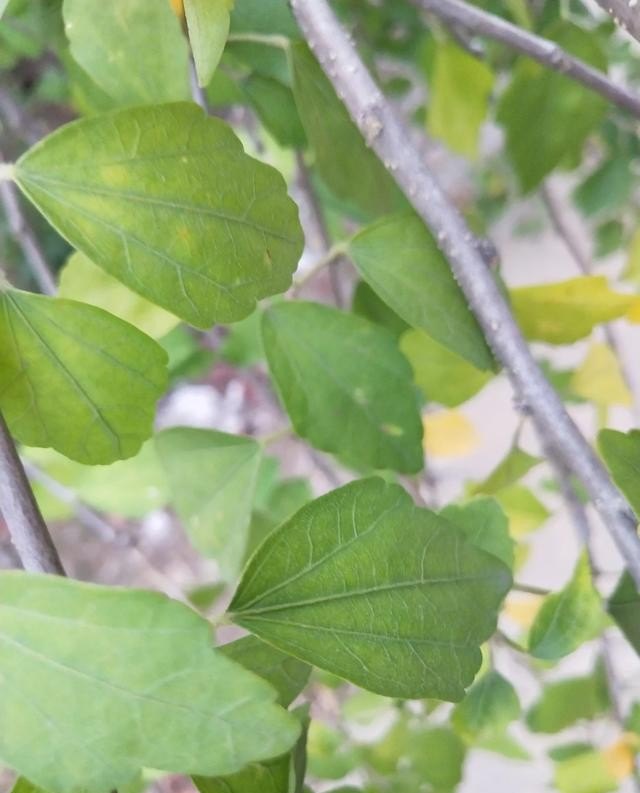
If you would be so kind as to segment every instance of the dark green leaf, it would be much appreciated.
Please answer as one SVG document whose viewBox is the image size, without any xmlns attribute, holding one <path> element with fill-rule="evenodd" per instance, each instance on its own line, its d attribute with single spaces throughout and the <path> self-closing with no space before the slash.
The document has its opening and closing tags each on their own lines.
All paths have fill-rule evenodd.
<svg viewBox="0 0 640 793">
<path fill-rule="evenodd" d="M 640 595 L 630 574 L 626 571 L 621 577 L 615 590 L 607 603 L 607 611 L 614 620 L 638 655 L 640 655 Z"/>
<path fill-rule="evenodd" d="M 640 515 L 640 431 L 635 430 L 625 433 L 604 428 L 598 435 L 598 447 L 616 484 L 628 499 L 636 514 Z"/>
</svg>

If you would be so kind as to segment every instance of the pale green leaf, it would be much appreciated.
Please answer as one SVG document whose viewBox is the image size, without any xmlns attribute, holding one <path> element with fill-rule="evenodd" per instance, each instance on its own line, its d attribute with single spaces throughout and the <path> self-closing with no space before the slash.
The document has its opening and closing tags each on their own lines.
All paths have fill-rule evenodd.
<svg viewBox="0 0 640 793">
<path fill-rule="evenodd" d="M 229 31 L 230 21 L 230 12 L 235 0 L 183 0 L 190 41 L 199 85 L 203 87 L 209 83 L 222 55 Z"/>
<path fill-rule="evenodd" d="M 120 104 L 140 104 L 181 100 L 189 98 L 187 42 L 181 31 L 179 21 L 172 11 L 168 0 L 110 0 L 106 3 L 101 0 L 64 0 L 63 11 L 66 33 L 70 43 L 71 54 L 97 85 Z"/>
<path fill-rule="evenodd" d="M 8 5 L 9 1 L 10 0 L 0 0 L 0 16 L 1 18 Z M 26 791 L 23 791 L 23 793 L 26 793 Z"/>
<path fill-rule="evenodd" d="M 248 531 L 261 452 L 259 445 L 253 439 L 202 429 L 181 427 L 165 430 L 155 437 L 158 454 L 166 472 L 172 494 L 172 502 L 194 545 L 202 554 L 216 558 L 221 566 L 221 572 L 225 580 L 233 579 L 239 571 L 248 539 Z"/>
<path fill-rule="evenodd" d="M 160 338 L 169 332 L 180 322 L 178 318 L 132 291 L 102 269 L 98 267 L 82 253 L 76 252 L 70 256 L 60 273 L 58 296 L 85 302 L 103 309 L 121 318 L 154 338 Z"/>
<path fill-rule="evenodd" d="M 309 665 L 283 652 L 253 636 L 248 636 L 218 647 L 218 650 L 241 665 L 269 682 L 278 691 L 278 703 L 287 708 L 306 686 L 311 670 Z"/>
<path fill-rule="evenodd" d="M 570 387 L 574 393 L 583 398 L 592 401 L 601 406 L 620 405 L 629 407 L 633 403 L 633 398 L 625 379 L 619 358 L 608 344 L 602 343 L 594 343 L 590 347 L 584 360 L 575 371 L 570 382 Z"/>
<path fill-rule="evenodd" d="M 412 329 L 403 334 L 400 340 L 400 348 L 411 364 L 414 371 L 415 381 L 428 401 L 436 402 L 448 407 L 456 407 L 465 402 L 482 389 L 492 379 L 492 373 L 477 369 L 463 358 L 437 342 L 421 330 Z"/>
<path fill-rule="evenodd" d="M 479 645 L 494 631 L 497 609 L 510 584 L 509 570 L 496 559 L 467 543 L 453 525 L 430 511 L 416 508 L 403 489 L 375 478 L 353 482 L 310 503 L 270 535 L 250 560 L 230 607 L 234 621 L 287 652 L 382 695 L 408 698 L 431 697 L 459 700 L 481 664 Z"/>
<path fill-rule="evenodd" d="M 0 407 L 14 436 L 25 445 L 54 448 L 66 456 L 83 463 L 102 464 L 133 456 L 151 434 L 157 399 L 161 396 L 166 385 L 166 355 L 159 345 L 132 326 L 100 309 L 74 301 L 47 297 L 14 290 L 0 291 Z"/>
<path fill-rule="evenodd" d="M 191 610 L 159 594 L 99 587 L 65 579 L 12 572 L 0 574 L 0 722 L 12 726 L 0 732 L 0 759 L 52 793 L 103 793 L 129 782 L 142 767 L 207 775 L 233 774 L 248 763 L 284 753 L 292 746 L 300 730 L 296 720 L 276 705 L 274 689 L 212 648 L 210 625 Z"/>
<path fill-rule="evenodd" d="M 579 157 L 587 137 L 603 118 L 607 109 L 607 102 L 594 92 L 559 72 L 547 68 L 527 58 L 522 58 L 518 63 L 498 108 L 498 120 L 506 130 L 506 149 L 523 191 L 532 190 L 554 169 L 567 159 Z M 596 37 L 591 31 L 560 21 L 544 32 L 545 37 L 552 39 L 562 48 L 598 69 L 606 72 L 606 61 Z"/>
<path fill-rule="evenodd" d="M 522 485 L 516 483 L 499 490 L 494 496 L 508 517 L 510 534 L 514 537 L 518 538 L 538 528 L 549 518 L 550 512 L 530 489 Z"/>
<path fill-rule="evenodd" d="M 628 499 L 636 514 L 640 515 L 640 430 L 635 430 L 625 433 L 614 430 L 604 429 L 598 434 L 598 447 L 615 482 Z"/>
<path fill-rule="evenodd" d="M 483 335 L 446 261 L 429 232 L 419 218 L 412 214 L 406 213 L 385 218 L 359 232 L 350 242 L 349 251 L 361 275 L 385 302 L 410 325 L 423 330 L 436 340 L 480 369 L 492 369 L 494 362 Z"/>
<path fill-rule="evenodd" d="M 511 683 L 496 671 L 490 671 L 472 686 L 464 700 L 456 705 L 451 717 L 451 723 L 459 734 L 467 741 L 474 742 L 502 735 L 506 727 L 520 715 L 520 704 L 517 693 Z"/>
<path fill-rule="evenodd" d="M 31 783 L 26 779 L 24 777 L 20 777 L 16 782 L 11 791 L 11 793 L 47 793 L 43 789 L 36 786 Z"/>
<path fill-rule="evenodd" d="M 459 528 L 465 535 L 469 542 L 496 557 L 511 569 L 514 564 L 514 541 L 510 538 L 508 521 L 503 511 L 497 501 L 491 498 L 480 498 L 471 501 L 463 506 L 449 505 L 439 513 L 444 517 Z"/>
<path fill-rule="evenodd" d="M 596 325 L 622 317 L 629 311 L 635 300 L 634 296 L 613 292 L 604 276 L 584 276 L 560 282 L 513 289 L 510 293 L 512 307 L 524 335 L 530 340 L 543 341 L 553 344 L 567 344 L 588 336 Z"/>
<path fill-rule="evenodd" d="M 502 490 L 516 483 L 530 470 L 542 461 L 516 446 L 511 448 L 507 455 L 496 467 L 484 481 L 471 487 L 471 494 L 497 495 Z"/>
<path fill-rule="evenodd" d="M 139 294 L 200 328 L 216 322 L 234 322 L 250 314 L 258 299 L 287 290 L 304 242 L 295 205 L 288 196 L 283 178 L 276 170 L 247 156 L 235 134 L 222 120 L 206 116 L 195 104 L 181 103 L 133 108 L 74 122 L 61 128 L 26 153 L 16 165 L 16 179 L 21 188 L 63 236 L 95 262 Z"/>
<path fill-rule="evenodd" d="M 473 159 L 478 156 L 480 129 L 487 115 L 489 99 L 495 77 L 490 68 L 482 61 L 468 53 L 457 44 L 448 39 L 441 39 L 436 42 L 435 61 L 431 78 L 428 111 L 428 132 L 435 137 L 442 139 L 452 151 Z"/>
<path fill-rule="evenodd" d="M 409 364 L 399 351 L 392 337 L 383 329 L 359 317 L 314 303 L 296 302 L 276 305 L 266 311 L 263 320 L 263 339 L 271 373 L 296 432 L 321 450 L 334 453 L 351 466 L 418 472 L 423 466 L 422 427 Z"/>
<path fill-rule="evenodd" d="M 557 763 L 555 772 L 554 783 L 559 793 L 607 793 L 619 790 L 619 781 L 609 768 L 604 752 L 594 751 L 582 752 Z"/>
<path fill-rule="evenodd" d="M 310 144 L 315 154 L 315 165 L 320 175 L 338 198 L 351 202 L 368 215 L 381 215 L 403 206 L 405 202 L 394 182 L 376 156 L 367 146 L 363 138 L 306 44 L 297 42 L 290 45 L 290 54 L 294 79 L 293 90 L 300 117 Z"/>
<path fill-rule="evenodd" d="M 529 637 L 529 651 L 534 657 L 550 660 L 556 660 L 574 651 L 586 641 L 594 638 L 604 626 L 605 615 L 600 597 L 593 584 L 587 555 L 583 553 L 577 564 L 571 580 L 561 591 L 547 596 L 532 625 Z"/>
<path fill-rule="evenodd" d="M 527 712 L 526 722 L 531 731 L 544 733 L 557 733 L 578 721 L 592 719 L 606 711 L 610 706 L 606 677 L 602 666 L 598 665 L 592 674 L 584 677 L 571 678 L 547 684 L 544 688 L 540 697 Z"/>
</svg>

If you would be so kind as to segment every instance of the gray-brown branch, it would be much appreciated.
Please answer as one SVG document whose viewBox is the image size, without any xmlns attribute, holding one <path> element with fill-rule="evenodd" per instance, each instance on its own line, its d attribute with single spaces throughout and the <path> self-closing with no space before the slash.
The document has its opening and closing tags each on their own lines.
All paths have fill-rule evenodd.
<svg viewBox="0 0 640 793">
<path fill-rule="evenodd" d="M 599 6 L 605 11 L 612 16 L 615 22 L 637 40 L 640 41 L 640 6 L 636 0 L 596 0 Z"/>
<path fill-rule="evenodd" d="M 629 505 L 611 481 L 606 469 L 575 425 L 558 396 L 537 365 L 517 325 L 506 301 L 475 245 L 473 235 L 458 211 L 450 202 L 416 149 L 409 133 L 373 80 L 348 37 L 325 0 L 291 0 L 291 6 L 305 37 L 368 144 L 379 157 L 435 237 L 484 332 L 487 340 L 510 379 L 520 399 L 541 431 L 551 440 L 554 450 L 584 485 L 612 536 L 636 584 L 640 587 L 640 540 L 636 531 L 636 519 Z"/>
</svg>

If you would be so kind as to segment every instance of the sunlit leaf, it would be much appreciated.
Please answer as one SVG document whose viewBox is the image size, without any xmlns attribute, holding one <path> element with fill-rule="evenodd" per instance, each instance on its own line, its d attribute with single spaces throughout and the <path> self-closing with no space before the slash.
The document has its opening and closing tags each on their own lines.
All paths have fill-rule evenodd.
<svg viewBox="0 0 640 793">
<path fill-rule="evenodd" d="M 452 410 L 426 414 L 423 418 L 424 436 L 423 445 L 428 457 L 439 458 L 452 458 L 464 456 L 475 450 L 479 443 L 479 437 L 472 422 L 463 413 Z"/>
<path fill-rule="evenodd" d="M 571 388 L 578 395 L 603 406 L 616 405 L 628 406 L 632 404 L 633 398 L 625 379 L 618 358 L 608 345 L 601 343 L 594 343 L 589 349 L 586 357 L 582 363 L 576 370 L 571 381 Z"/>
<path fill-rule="evenodd" d="M 519 538 L 540 527 L 550 516 L 550 512 L 545 506 L 529 488 L 516 483 L 499 490 L 495 496 L 508 517 L 510 534 L 515 538 Z"/>
<path fill-rule="evenodd" d="M 542 461 L 516 446 L 511 448 L 507 455 L 496 467 L 484 481 L 471 487 L 471 494 L 496 495 L 505 488 L 509 487 L 520 480 L 530 470 Z"/>
<path fill-rule="evenodd" d="M 188 32 L 198 80 L 200 86 L 207 86 L 217 66 L 223 51 L 229 30 L 230 22 L 230 12 L 235 0 L 184 0 L 184 10 L 188 28 Z"/>
</svg>

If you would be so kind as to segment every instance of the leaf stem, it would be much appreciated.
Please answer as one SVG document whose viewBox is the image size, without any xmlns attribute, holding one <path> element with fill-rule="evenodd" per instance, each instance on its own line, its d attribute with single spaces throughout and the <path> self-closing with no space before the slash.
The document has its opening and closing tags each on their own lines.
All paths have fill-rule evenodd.
<svg viewBox="0 0 640 793">
<path fill-rule="evenodd" d="M 227 39 L 227 43 L 249 43 L 260 44 L 286 50 L 289 48 L 290 40 L 285 36 L 274 34 L 242 33 L 230 34 Z"/>
<path fill-rule="evenodd" d="M 474 238 L 462 216 L 443 191 L 438 181 L 417 149 L 409 131 L 373 80 L 346 33 L 325 0 L 291 0 L 291 6 L 305 37 L 367 143 L 385 165 L 418 214 L 432 232 L 498 360 L 502 363 L 520 400 L 540 431 L 550 438 L 554 449 L 582 482 L 607 526 L 636 584 L 640 588 L 640 539 L 636 531 L 637 522 L 631 507 L 612 482 L 606 469 L 569 415 L 563 403 L 538 366 L 493 275 L 474 244 Z"/>
<path fill-rule="evenodd" d="M 513 584 L 512 589 L 517 592 L 519 592 L 545 597 L 550 594 L 551 594 L 550 590 L 535 586 L 518 582 Z"/>
<path fill-rule="evenodd" d="M 31 572 L 65 575 L 64 569 L 30 486 L 26 473 L 18 455 L 14 441 L 9 432 L 4 419 L 0 413 L 0 510 L 5 520 L 12 540 L 24 569 Z"/>
<path fill-rule="evenodd" d="M 330 265 L 346 253 L 347 247 L 346 242 L 340 242 L 335 244 L 302 274 L 294 283 L 291 290 L 292 295 L 297 295 L 307 283 L 317 276 L 317 274 Z"/>
</svg>

